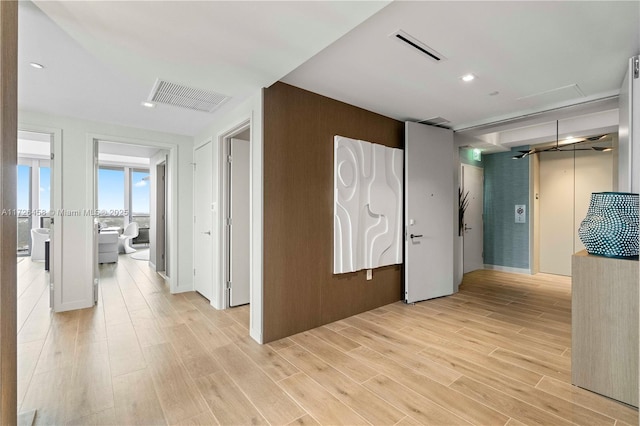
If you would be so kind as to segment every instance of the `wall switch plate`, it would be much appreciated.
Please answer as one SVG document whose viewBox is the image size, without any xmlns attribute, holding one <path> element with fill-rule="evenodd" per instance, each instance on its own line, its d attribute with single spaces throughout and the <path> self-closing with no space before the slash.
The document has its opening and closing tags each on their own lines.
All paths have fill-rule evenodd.
<svg viewBox="0 0 640 426">
<path fill-rule="evenodd" d="M 367 269 L 366 272 L 366 280 L 371 280 L 372 278 L 372 269 Z"/>
</svg>

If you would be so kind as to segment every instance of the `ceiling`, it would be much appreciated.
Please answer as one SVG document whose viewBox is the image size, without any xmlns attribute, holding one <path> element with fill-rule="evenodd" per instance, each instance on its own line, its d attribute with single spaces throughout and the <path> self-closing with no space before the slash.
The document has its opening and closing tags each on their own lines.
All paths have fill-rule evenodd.
<svg viewBox="0 0 640 426">
<path fill-rule="evenodd" d="M 76 2 L 38 1 L 36 5 L 21 1 L 19 45 L 19 108 L 182 134 L 193 135 L 252 94 L 278 80 L 400 120 L 420 120 L 444 116 L 456 130 L 532 112 L 617 95 L 630 56 L 640 53 L 640 2 L 401 2 L 240 2 Z M 224 94 L 232 98 L 212 114 L 161 105 L 149 110 L 139 104 L 148 97 L 156 78 Z M 389 35 L 401 29 L 445 57 L 438 64 Z M 466 84 L 459 77 L 471 71 L 478 79 Z M 32 60 L 47 66 L 41 71 L 27 66 Z"/>
<path fill-rule="evenodd" d="M 19 10 L 19 109 L 63 115 L 186 135 L 194 135 L 212 122 L 215 116 L 233 108 L 263 87 L 269 86 L 386 5 L 387 1 L 275 2 L 198 1 L 82 2 L 39 1 L 35 4 L 22 1 Z M 149 109 L 142 107 L 158 78 L 182 85 L 223 94 L 232 97 L 213 114 L 162 105 Z M 46 66 L 39 70 L 28 66 L 31 61 Z"/>
</svg>

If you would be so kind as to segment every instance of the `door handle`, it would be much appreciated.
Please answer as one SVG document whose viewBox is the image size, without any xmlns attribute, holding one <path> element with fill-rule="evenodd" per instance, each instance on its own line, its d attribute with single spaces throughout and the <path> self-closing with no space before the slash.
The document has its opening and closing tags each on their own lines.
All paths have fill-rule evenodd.
<svg viewBox="0 0 640 426">
<path fill-rule="evenodd" d="M 473 228 L 469 227 L 465 224 L 464 229 L 465 231 L 470 230 Z"/>
<path fill-rule="evenodd" d="M 410 234 L 410 238 L 421 238 L 424 236 L 421 234 Z"/>
<path fill-rule="evenodd" d="M 205 231 L 207 232 L 202 232 L 202 234 L 211 235 L 211 231 Z"/>
</svg>

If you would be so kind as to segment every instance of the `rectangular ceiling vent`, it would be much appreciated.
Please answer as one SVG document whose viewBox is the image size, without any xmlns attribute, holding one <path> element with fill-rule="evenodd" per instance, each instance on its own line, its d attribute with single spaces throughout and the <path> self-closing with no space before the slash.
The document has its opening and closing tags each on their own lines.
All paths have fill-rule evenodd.
<svg viewBox="0 0 640 426">
<path fill-rule="evenodd" d="M 193 88 L 162 80 L 157 78 L 148 101 L 152 102 L 175 106 L 192 110 L 206 112 L 212 112 L 225 102 L 229 97 L 218 93 L 201 89 Z"/>
<path fill-rule="evenodd" d="M 435 50 L 425 44 L 416 38 L 401 30 L 399 30 L 389 35 L 391 36 L 425 55 L 430 59 L 435 62 L 439 62 L 446 58 Z"/>
<path fill-rule="evenodd" d="M 417 122 L 420 124 L 424 124 L 443 128 L 450 129 L 450 121 L 442 117 L 437 116 L 439 117 L 434 117 L 430 118 L 420 121 Z"/>
</svg>

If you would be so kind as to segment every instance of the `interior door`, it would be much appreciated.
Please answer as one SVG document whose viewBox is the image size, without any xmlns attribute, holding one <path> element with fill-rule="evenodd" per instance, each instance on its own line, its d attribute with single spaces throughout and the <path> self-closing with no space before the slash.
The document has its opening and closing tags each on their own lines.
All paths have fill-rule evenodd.
<svg viewBox="0 0 640 426">
<path fill-rule="evenodd" d="M 194 284 L 195 290 L 211 301 L 213 294 L 213 273 L 212 266 L 213 262 L 212 231 L 212 176 L 212 143 L 210 142 L 195 149 L 194 154 L 195 161 L 194 184 L 194 228 L 195 232 L 194 251 Z"/>
<path fill-rule="evenodd" d="M 230 164 L 230 185 L 229 189 L 230 203 L 230 215 L 231 221 L 229 243 L 230 247 L 229 306 L 237 306 L 249 303 L 250 297 L 250 266 L 249 262 L 250 244 L 250 142 L 238 139 L 230 139 L 230 151 L 232 160 Z"/>
<path fill-rule="evenodd" d="M 467 194 L 468 204 L 464 215 L 463 250 L 463 271 L 465 273 L 484 268 L 483 253 L 483 168 L 462 164 L 462 187 L 463 193 Z"/>
<path fill-rule="evenodd" d="M 417 123 L 405 122 L 405 254 L 405 302 L 410 303 L 452 294 L 454 290 L 453 261 L 454 253 L 453 242 L 457 231 L 454 227 L 454 218 L 458 218 L 455 206 L 454 174 L 456 170 L 453 159 L 453 131 Z"/>
<path fill-rule="evenodd" d="M 166 229 L 165 192 L 165 187 L 166 183 L 165 176 L 165 163 L 156 165 L 156 221 L 155 219 L 156 228 L 155 232 L 156 238 L 156 254 L 155 263 L 157 271 L 165 271 L 165 233 Z"/>
<path fill-rule="evenodd" d="M 93 294 L 94 302 L 98 302 L 99 269 L 98 256 L 99 228 L 99 221 L 97 217 L 94 217 L 92 228 L 93 243 L 92 247 L 93 251 Z M 94 211 L 98 210 L 99 183 L 98 179 L 99 173 L 99 140 L 94 139 L 93 144 L 93 170 L 94 174 L 93 207 Z"/>
<path fill-rule="evenodd" d="M 49 271 L 48 275 L 49 283 L 49 301 L 50 308 L 54 309 L 55 297 L 55 277 L 58 272 L 56 266 L 57 256 L 56 249 L 59 236 L 60 219 L 54 218 L 55 214 L 50 216 L 49 235 Z M 56 171 L 55 162 L 55 154 L 54 143 L 58 143 L 58 141 L 54 141 L 52 135 L 50 135 L 49 140 L 50 144 L 49 181 L 49 210 L 53 210 L 56 205 L 56 198 L 55 175 Z"/>
</svg>

